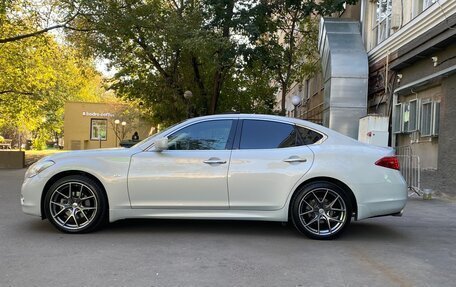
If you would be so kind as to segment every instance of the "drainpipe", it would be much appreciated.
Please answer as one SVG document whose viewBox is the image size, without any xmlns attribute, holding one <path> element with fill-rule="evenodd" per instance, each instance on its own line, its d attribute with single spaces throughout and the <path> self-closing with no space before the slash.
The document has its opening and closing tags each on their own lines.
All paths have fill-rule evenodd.
<svg viewBox="0 0 456 287">
<path fill-rule="evenodd" d="M 398 95 L 395 93 L 393 93 L 393 98 L 392 115 L 392 125 L 394 126 L 397 115 L 395 113 L 395 107 L 397 103 L 398 99 Z M 394 132 L 393 127 L 391 130 L 391 146 L 392 148 L 396 148 L 396 135 Z"/>
<path fill-rule="evenodd" d="M 364 24 L 365 13 L 364 8 L 365 10 L 365 0 L 361 0 L 360 13 L 361 32 L 361 38 L 364 44 L 365 42 L 365 33 L 364 35 L 365 29 Z"/>
</svg>

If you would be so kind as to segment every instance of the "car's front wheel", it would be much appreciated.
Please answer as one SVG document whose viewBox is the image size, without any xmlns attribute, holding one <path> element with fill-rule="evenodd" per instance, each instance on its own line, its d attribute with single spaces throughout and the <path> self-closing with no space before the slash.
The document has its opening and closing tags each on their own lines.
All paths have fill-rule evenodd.
<svg viewBox="0 0 456 287">
<path fill-rule="evenodd" d="M 58 229 L 64 232 L 73 233 L 84 233 L 93 231 L 99 228 L 105 222 L 107 210 L 107 201 L 106 196 L 101 186 L 95 181 L 85 176 L 76 175 L 67 176 L 56 181 L 49 189 L 45 197 L 44 208 L 46 216 L 53 225 Z"/>
<path fill-rule="evenodd" d="M 294 225 L 298 230 L 310 238 L 315 239 L 332 239 L 337 237 L 344 231 L 351 221 L 352 210 L 351 203 L 343 189 L 332 183 L 323 181 L 308 184 L 302 187 L 298 190 L 291 207 L 291 218 Z"/>
</svg>

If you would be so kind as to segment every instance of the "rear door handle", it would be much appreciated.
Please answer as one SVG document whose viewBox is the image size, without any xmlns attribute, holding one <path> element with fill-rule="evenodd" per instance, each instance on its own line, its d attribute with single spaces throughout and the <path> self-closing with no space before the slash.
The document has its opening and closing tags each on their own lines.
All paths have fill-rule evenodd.
<svg viewBox="0 0 456 287">
<path fill-rule="evenodd" d="M 305 159 L 298 157 L 292 157 L 288 158 L 282 161 L 289 163 L 302 162 L 307 162 L 307 159 Z"/>
<path fill-rule="evenodd" d="M 203 161 L 204 163 L 212 165 L 213 164 L 225 164 L 226 162 L 226 160 L 220 160 L 222 159 L 212 157 L 207 160 Z"/>
</svg>

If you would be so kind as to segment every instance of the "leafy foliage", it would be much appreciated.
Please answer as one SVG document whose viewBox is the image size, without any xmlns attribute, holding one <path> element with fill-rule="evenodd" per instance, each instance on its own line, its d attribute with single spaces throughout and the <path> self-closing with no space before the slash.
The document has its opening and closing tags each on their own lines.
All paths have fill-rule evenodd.
<svg viewBox="0 0 456 287">
<path fill-rule="evenodd" d="M 79 100 L 88 101 L 99 100 L 103 93 L 101 77 L 95 70 L 91 60 L 82 58 L 76 49 L 57 42 L 52 35 L 42 33 L 42 35 L 0 44 L 0 109 L 0 133 L 7 138 L 18 139 L 20 133 L 29 138 L 35 138 L 35 147 L 43 147 L 46 141 L 57 133 L 61 133 L 63 124 L 63 106 L 65 101 L 72 100 Z M 9 14 L 22 13 L 22 17 L 6 17 L 6 14 L 0 14 L 0 37 L 7 35 L 15 35 L 36 29 L 34 21 L 30 20 L 27 13 L 15 1 L 16 5 L 7 10 Z"/>
<path fill-rule="evenodd" d="M 15 126 L 22 130 L 32 131 L 38 136 L 45 132 L 60 131 L 63 102 L 70 99 L 90 99 L 101 97 L 100 78 L 93 68 L 90 58 L 106 58 L 117 73 L 109 85 L 121 98 L 142 103 L 141 113 L 166 126 L 191 115 L 201 115 L 232 111 L 262 113 L 272 113 L 275 105 L 275 95 L 279 90 L 284 98 L 291 84 L 317 72 L 318 57 L 316 53 L 317 29 L 316 15 L 328 15 L 343 10 L 344 3 L 353 4 L 358 0 L 254 0 L 50 0 L 38 1 L 28 0 L 12 1 L 6 0 L 0 5 L 0 47 L 2 55 L 0 59 L 0 72 L 6 76 L 0 78 L 1 114 L 0 127 Z M 46 32 L 63 28 L 70 45 L 62 44 Z M 188 100 L 184 97 L 185 91 L 191 91 L 194 96 Z M 280 110 L 284 111 L 284 99 Z"/>
<path fill-rule="evenodd" d="M 311 1 L 283 0 L 270 1 L 224 0 L 128 0 L 94 0 L 80 3 L 80 13 L 86 15 L 75 20 L 76 30 L 89 30 L 93 32 L 70 31 L 70 39 L 90 53 L 109 59 L 117 71 L 113 88 L 123 97 L 129 99 L 140 99 L 155 120 L 167 124 L 181 120 L 190 114 L 201 115 L 228 111 L 272 113 L 274 108 L 275 94 L 279 88 L 284 98 L 292 83 L 317 72 L 318 56 L 316 52 L 318 28 L 314 15 L 326 15 L 343 10 L 344 3 L 353 3 L 357 0 L 342 1 L 338 0 Z M 185 90 L 190 90 L 194 96 L 189 102 L 184 97 Z"/>
</svg>

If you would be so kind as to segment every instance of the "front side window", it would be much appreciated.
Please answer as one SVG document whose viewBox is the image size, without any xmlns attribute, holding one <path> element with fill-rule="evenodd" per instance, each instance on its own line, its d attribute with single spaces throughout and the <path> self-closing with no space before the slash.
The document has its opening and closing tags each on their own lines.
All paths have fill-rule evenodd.
<svg viewBox="0 0 456 287">
<path fill-rule="evenodd" d="M 168 149 L 171 150 L 221 150 L 228 149 L 231 129 L 233 124 L 233 120 L 216 120 L 212 121 L 208 121 L 194 124 L 184 128 L 167 137 L 169 142 Z"/>
<path fill-rule="evenodd" d="M 242 130 L 240 144 L 240 149 L 268 149 L 292 147 L 297 145 L 298 141 L 297 134 L 293 125 L 271 121 L 255 120 L 244 120 Z"/>
<path fill-rule="evenodd" d="M 105 119 L 92 119 L 91 122 L 91 140 L 101 140 L 105 141 L 107 138 L 107 120 Z"/>
</svg>

